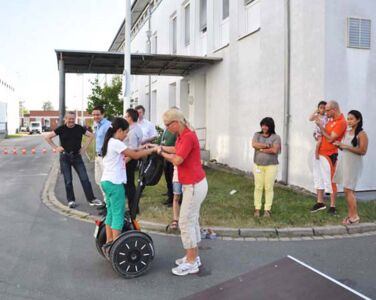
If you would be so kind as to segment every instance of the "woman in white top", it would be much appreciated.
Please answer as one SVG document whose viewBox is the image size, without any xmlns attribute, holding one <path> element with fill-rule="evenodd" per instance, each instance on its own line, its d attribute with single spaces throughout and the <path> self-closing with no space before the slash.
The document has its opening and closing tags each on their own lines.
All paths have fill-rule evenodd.
<svg viewBox="0 0 376 300">
<path fill-rule="evenodd" d="M 125 197 L 124 185 L 127 181 L 126 171 L 125 156 L 129 157 L 136 160 L 149 155 L 157 149 L 141 150 L 133 150 L 128 148 L 123 142 L 127 135 L 129 127 L 128 122 L 122 118 L 115 118 L 112 123 L 106 134 L 102 148 L 103 162 L 103 172 L 101 180 L 101 185 L 106 196 L 107 213 L 105 222 L 106 226 L 106 243 L 102 248 L 104 253 L 108 258 L 108 251 L 110 248 L 111 244 L 120 234 L 122 230 L 124 221 Z"/>
<path fill-rule="evenodd" d="M 345 225 L 358 224 L 360 219 L 358 214 L 356 200 L 354 192 L 356 187 L 357 182 L 361 174 L 363 162 L 362 161 L 362 157 L 366 154 L 368 146 L 368 139 L 367 135 L 363 129 L 363 121 L 362 114 L 356 110 L 351 110 L 348 114 L 347 120 L 349 128 L 341 142 L 335 142 L 334 144 L 338 146 L 340 150 L 343 150 L 341 158 L 338 164 L 336 172 L 334 176 L 334 182 L 343 185 L 348 208 L 348 216 L 341 222 Z"/>
</svg>

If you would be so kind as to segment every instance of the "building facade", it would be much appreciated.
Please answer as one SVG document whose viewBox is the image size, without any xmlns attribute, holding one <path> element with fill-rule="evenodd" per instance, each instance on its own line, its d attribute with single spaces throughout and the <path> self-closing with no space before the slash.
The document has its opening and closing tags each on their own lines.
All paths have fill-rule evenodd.
<svg viewBox="0 0 376 300">
<path fill-rule="evenodd" d="M 148 1 L 136 0 L 136 4 L 145 4 L 142 10 L 132 12 L 132 30 L 131 53 L 150 53 L 222 57 L 222 62 L 183 77 L 165 77 L 151 76 L 151 90 L 148 76 L 132 76 L 132 104 L 151 105 L 149 118 L 158 125 L 163 125 L 161 117 L 164 111 L 172 106 L 179 106 L 196 128 L 211 159 L 245 171 L 252 171 L 253 150 L 250 146 L 250 140 L 259 127 L 260 120 L 268 115 L 275 120 L 277 133 L 282 137 L 283 144 L 280 162 L 279 179 L 313 191 L 312 164 L 314 145 L 312 134 L 314 125 L 307 120 L 320 100 L 337 99 L 345 115 L 351 109 L 358 109 L 363 113 L 365 128 L 370 138 L 369 152 L 365 158 L 364 171 L 358 185 L 359 190 L 376 190 L 376 183 L 373 179 L 373 171 L 376 167 L 376 128 L 370 124 L 376 115 L 376 53 L 374 44 L 376 39 L 373 23 L 376 19 L 376 2 L 372 0 L 319 0 L 315 1 L 297 0 L 153 0 L 150 9 L 150 26 L 148 15 Z M 122 51 L 121 28 L 111 46 L 109 51 Z"/>
<path fill-rule="evenodd" d="M 31 110 L 29 113 L 20 118 L 20 126 L 25 127 L 29 127 L 30 123 L 36 121 L 40 122 L 44 130 L 49 131 L 56 129 L 59 125 L 59 111 L 51 111 L 35 110 Z M 82 112 L 77 110 L 76 115 L 76 124 L 83 124 L 88 127 L 91 127 L 93 124 L 93 118 L 88 112 L 84 111 L 83 118 L 82 120 Z"/>
<path fill-rule="evenodd" d="M 16 90 L 13 82 L 7 74 L 7 73 L 0 68 L 0 135 L 5 137 L 5 133 L 10 134 L 15 134 L 18 128 L 19 112 L 19 102 L 16 95 Z"/>
</svg>

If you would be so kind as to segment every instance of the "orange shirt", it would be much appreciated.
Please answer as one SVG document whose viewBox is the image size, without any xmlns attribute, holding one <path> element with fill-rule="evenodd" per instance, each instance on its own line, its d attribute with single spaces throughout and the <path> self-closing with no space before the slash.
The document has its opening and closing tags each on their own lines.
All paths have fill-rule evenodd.
<svg viewBox="0 0 376 300">
<path fill-rule="evenodd" d="M 325 130 L 329 136 L 333 133 L 332 132 L 336 133 L 338 137 L 336 140 L 341 141 L 345 133 L 347 127 L 347 123 L 345 118 L 343 114 L 342 114 L 337 118 L 329 121 L 325 127 Z M 338 147 L 328 142 L 328 140 L 323 136 L 321 145 L 319 150 L 319 154 L 329 156 L 333 154 L 338 153 Z"/>
</svg>

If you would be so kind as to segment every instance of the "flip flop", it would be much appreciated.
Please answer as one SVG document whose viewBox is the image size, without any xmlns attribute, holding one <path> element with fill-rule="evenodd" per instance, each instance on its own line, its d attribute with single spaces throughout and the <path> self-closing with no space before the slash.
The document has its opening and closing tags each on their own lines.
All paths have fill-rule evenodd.
<svg viewBox="0 0 376 300">
<path fill-rule="evenodd" d="M 166 227 L 166 232 L 168 232 L 170 230 L 177 230 L 179 228 L 178 224 L 178 220 L 172 220 L 172 222 L 168 225 Z"/>
<path fill-rule="evenodd" d="M 351 225 L 358 224 L 360 220 L 360 218 L 359 217 L 353 220 L 352 221 L 350 217 L 347 217 L 342 221 L 343 225 Z"/>
</svg>

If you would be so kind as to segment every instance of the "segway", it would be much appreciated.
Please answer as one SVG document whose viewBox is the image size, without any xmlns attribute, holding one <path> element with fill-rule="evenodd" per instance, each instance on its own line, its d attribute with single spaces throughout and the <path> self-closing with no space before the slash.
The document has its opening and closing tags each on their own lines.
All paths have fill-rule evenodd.
<svg viewBox="0 0 376 300">
<path fill-rule="evenodd" d="M 164 159 L 157 154 L 153 153 L 142 161 L 140 165 L 138 182 L 136 190 L 136 194 L 132 202 L 128 201 L 128 210 L 125 214 L 124 219 L 124 224 L 121 235 L 113 242 L 109 251 L 109 256 L 112 268 L 121 276 L 128 279 L 137 277 L 145 273 L 150 267 L 155 255 L 155 252 L 152 239 L 148 234 L 142 232 L 136 218 L 138 211 L 138 204 L 145 186 L 152 186 L 158 184 L 163 172 Z M 98 220 L 96 220 L 96 226 L 94 234 L 96 247 L 100 255 L 104 256 L 102 246 L 106 243 L 105 220 L 106 216 L 104 215 Z"/>
</svg>

